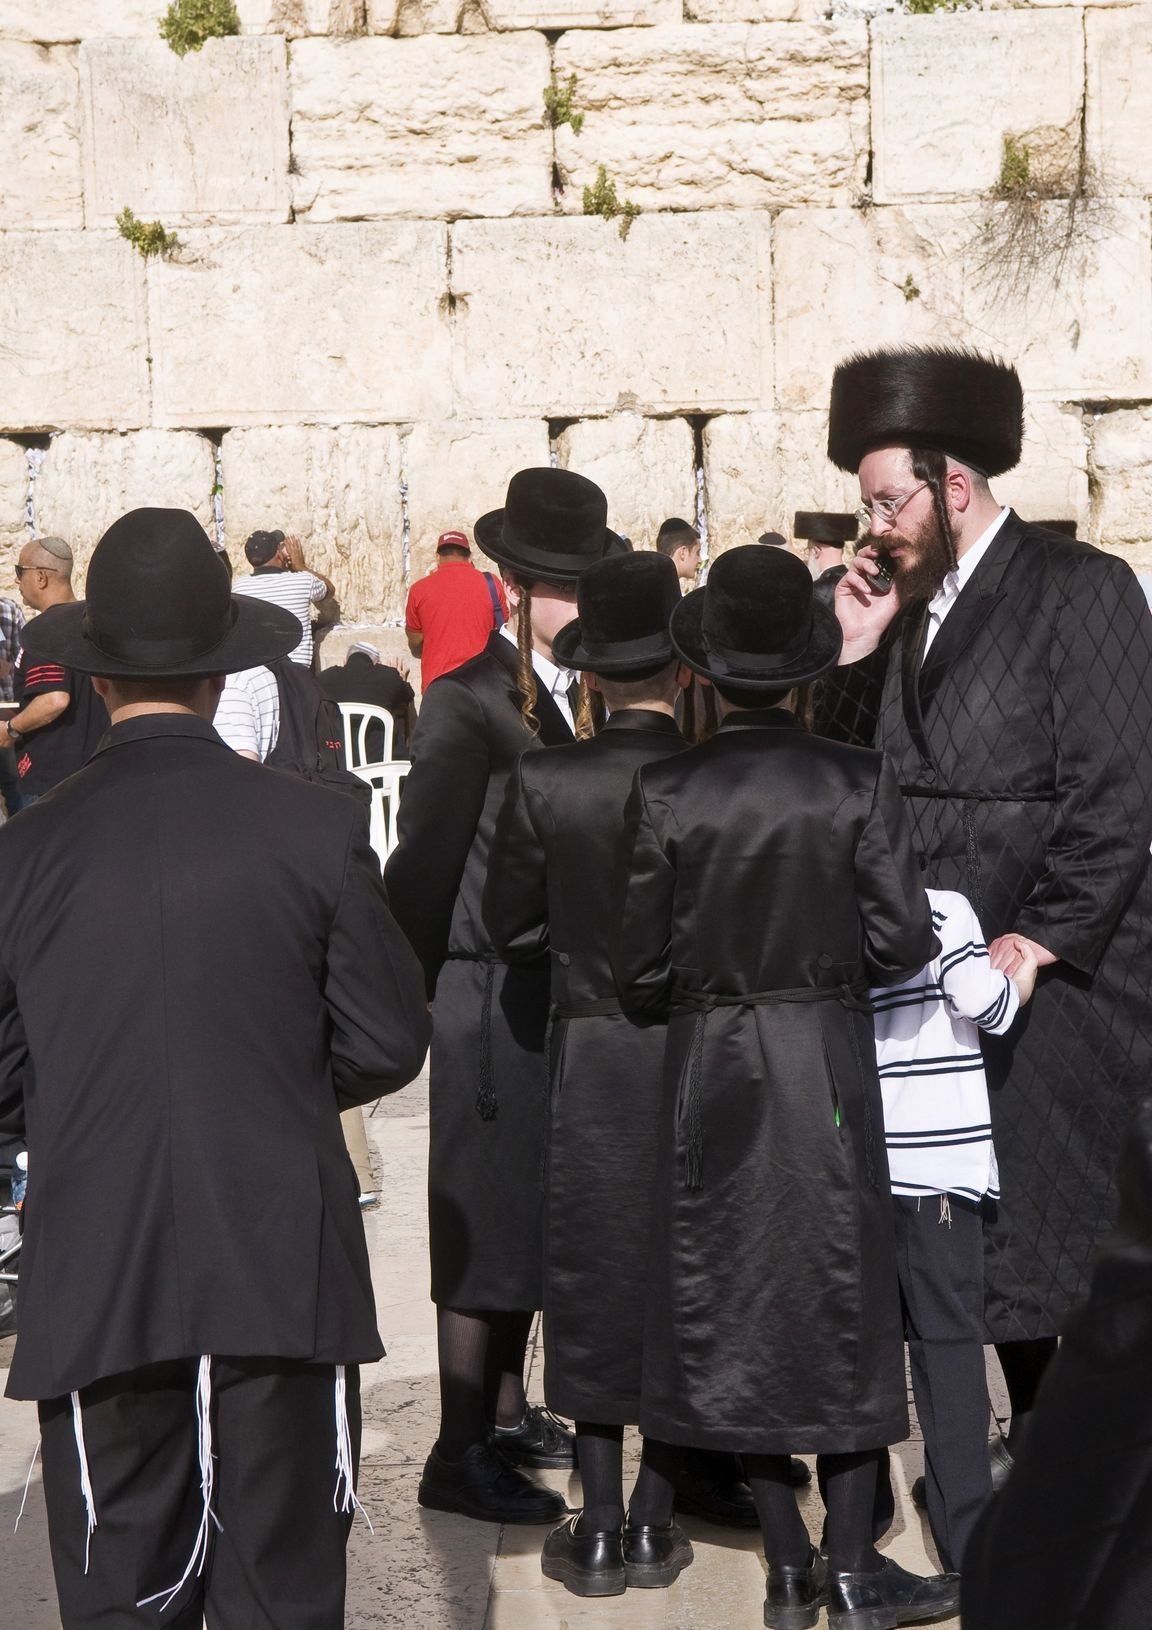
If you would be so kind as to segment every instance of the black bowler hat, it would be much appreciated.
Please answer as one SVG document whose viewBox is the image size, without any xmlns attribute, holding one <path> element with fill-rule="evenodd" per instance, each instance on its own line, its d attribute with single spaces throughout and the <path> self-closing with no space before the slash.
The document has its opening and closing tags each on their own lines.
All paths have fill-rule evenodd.
<svg viewBox="0 0 1152 1630">
<path fill-rule="evenodd" d="M 706 586 L 688 593 L 672 611 L 670 631 L 674 652 L 693 670 L 719 682 L 776 692 L 813 679 L 837 663 L 843 641 L 834 611 L 813 598 L 813 583 L 807 567 L 791 552 L 754 545 L 734 548 L 715 559 Z"/>
<path fill-rule="evenodd" d="M 628 554 L 613 554 L 587 568 L 577 584 L 577 618 L 563 627 L 553 641 L 553 658 L 564 668 L 590 671 L 604 677 L 637 677 L 671 663 L 674 653 L 668 627 L 670 615 L 681 599 L 678 574 L 670 556 L 648 551 Z"/>
<path fill-rule="evenodd" d="M 793 534 L 795 538 L 822 546 L 842 547 L 858 538 L 859 523 L 855 514 L 843 513 L 797 511 L 794 515 Z"/>
<path fill-rule="evenodd" d="M 139 508 L 115 521 L 98 543 L 88 569 L 85 601 L 49 608 L 28 623 L 21 638 L 31 660 L 55 662 L 76 671 L 108 678 L 192 678 L 233 672 L 285 656 L 299 643 L 301 630 L 298 618 L 271 602 L 233 596 L 213 546 L 194 515 L 181 509 Z"/>
<path fill-rule="evenodd" d="M 607 500 L 598 485 L 573 471 L 544 467 L 518 471 L 509 482 L 504 507 L 484 514 L 473 527 L 476 543 L 492 560 L 527 579 L 566 585 L 574 584 L 583 570 L 621 542 L 607 526 Z"/>
</svg>

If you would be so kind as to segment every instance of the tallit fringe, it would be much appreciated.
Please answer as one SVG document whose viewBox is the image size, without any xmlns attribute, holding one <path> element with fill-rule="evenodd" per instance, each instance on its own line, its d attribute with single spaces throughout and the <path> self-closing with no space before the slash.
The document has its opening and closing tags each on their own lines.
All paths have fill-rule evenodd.
<svg viewBox="0 0 1152 1630">
<path fill-rule="evenodd" d="M 336 1479 L 333 1501 L 333 1511 L 348 1513 L 359 1511 L 373 1535 L 374 1528 L 365 1509 L 357 1497 L 354 1485 L 354 1473 L 350 1429 L 347 1410 L 346 1371 L 344 1365 L 335 1365 L 335 1389 L 336 1456 L 335 1461 Z"/>
<path fill-rule="evenodd" d="M 181 1579 L 170 1589 L 162 1590 L 136 1603 L 138 1608 L 164 1598 L 158 1611 L 163 1613 L 175 1599 L 193 1574 L 201 1575 L 207 1561 L 211 1522 L 222 1531 L 220 1522 L 211 1508 L 214 1485 L 211 1416 L 211 1355 L 202 1355 L 199 1360 L 196 1397 L 198 1433 L 198 1452 L 203 1510 L 193 1550 Z"/>
</svg>

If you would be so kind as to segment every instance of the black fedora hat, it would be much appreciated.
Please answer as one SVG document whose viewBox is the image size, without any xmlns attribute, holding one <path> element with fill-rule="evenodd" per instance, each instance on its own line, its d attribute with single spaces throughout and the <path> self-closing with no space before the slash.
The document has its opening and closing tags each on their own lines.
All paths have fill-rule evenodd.
<svg viewBox="0 0 1152 1630">
<path fill-rule="evenodd" d="M 806 565 L 791 552 L 752 545 L 733 549 L 716 558 L 705 587 L 690 592 L 673 611 L 669 625 L 674 652 L 695 671 L 712 679 L 750 689 L 776 692 L 813 679 L 837 663 L 843 638 L 834 611 L 813 598 L 813 583 Z"/>
<path fill-rule="evenodd" d="M 670 663 L 675 658 L 668 628 L 669 617 L 681 599 L 678 573 L 669 555 L 646 551 L 628 554 L 613 553 L 584 570 L 577 583 L 577 618 L 563 627 L 553 641 L 553 657 L 561 667 L 589 671 L 605 677 L 637 677 Z"/>
<path fill-rule="evenodd" d="M 813 512 L 796 511 L 794 515 L 793 526 L 793 536 L 798 539 L 825 546 L 840 547 L 857 539 L 859 528 L 857 516 L 853 513 Z"/>
<path fill-rule="evenodd" d="M 586 567 L 620 545 L 620 541 L 607 525 L 607 500 L 599 486 L 576 472 L 543 466 L 519 471 L 509 481 L 504 507 L 484 514 L 473 526 L 477 545 L 494 561 L 527 579 L 572 585 Z"/>
<path fill-rule="evenodd" d="M 272 603 L 231 596 L 228 577 L 203 528 L 189 511 L 140 507 L 115 521 L 98 543 L 88 569 L 85 601 L 50 608 L 29 623 L 21 636 L 31 659 L 53 661 L 75 671 L 108 678 L 191 678 L 233 672 L 287 655 L 299 642 L 302 632 L 297 617 Z"/>
</svg>

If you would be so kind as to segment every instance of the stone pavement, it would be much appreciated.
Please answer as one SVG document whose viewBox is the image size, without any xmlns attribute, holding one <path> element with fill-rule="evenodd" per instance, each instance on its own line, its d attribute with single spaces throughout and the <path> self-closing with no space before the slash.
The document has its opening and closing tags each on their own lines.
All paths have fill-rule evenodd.
<svg viewBox="0 0 1152 1630">
<path fill-rule="evenodd" d="M 755 1630 L 761 1623 L 764 1575 L 758 1535 L 733 1533 L 688 1521 L 697 1559 L 669 1592 L 632 1592 L 603 1602 L 582 1601 L 540 1576 L 538 1556 L 545 1529 L 493 1527 L 446 1515 L 419 1511 L 415 1498 L 420 1467 L 436 1432 L 435 1325 L 428 1300 L 424 1201 L 427 1134 L 427 1090 L 420 1082 L 392 1099 L 383 1100 L 367 1125 L 380 1176 L 382 1206 L 365 1216 L 387 1359 L 363 1373 L 364 1439 L 359 1492 L 375 1531 L 358 1518 L 351 1538 L 347 1630 Z M 33 1405 L 3 1401 L 0 1405 L 0 1621 L 7 1630 L 58 1630 L 39 1475 L 33 1475 L 25 1516 L 16 1535 L 11 1534 L 37 1435 Z M 915 1436 L 892 1456 L 899 1500 L 896 1522 L 884 1548 L 907 1567 L 926 1572 L 937 1566 L 927 1529 L 908 1499 L 908 1487 L 921 1468 L 920 1443 Z M 579 1505 L 579 1480 L 554 1472 L 547 1479 Z M 819 1531 L 822 1509 L 814 1492 L 804 1504 L 813 1534 Z M 536 1399 L 541 1393 L 541 1351 L 535 1348 L 530 1389 Z M 0 1366 L 7 1363 L 9 1344 L 0 1343 Z"/>
</svg>

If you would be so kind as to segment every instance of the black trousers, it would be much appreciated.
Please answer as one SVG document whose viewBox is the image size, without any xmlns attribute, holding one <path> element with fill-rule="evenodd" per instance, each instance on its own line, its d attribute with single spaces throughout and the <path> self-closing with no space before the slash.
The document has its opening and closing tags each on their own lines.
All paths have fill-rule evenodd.
<svg viewBox="0 0 1152 1630">
<path fill-rule="evenodd" d="M 896 1250 L 914 1399 L 924 1439 L 927 1509 L 932 1535 L 945 1571 L 959 1570 L 972 1529 L 992 1491 L 988 1447 L 989 1406 L 983 1344 L 983 1226 L 978 1206 L 960 1199 L 931 1195 L 918 1199 L 894 1195 Z"/>
<path fill-rule="evenodd" d="M 279 1630 L 343 1630 L 349 1515 L 334 1508 L 336 1447 L 335 1366 L 269 1359 L 212 1358 L 211 1408 L 214 1486 L 208 1555 L 202 1574 L 193 1574 L 162 1614 L 164 1596 L 144 1607 L 135 1604 L 178 1584 L 192 1555 L 203 1514 L 198 1447 L 196 1359 L 164 1363 L 99 1381 L 80 1392 L 81 1424 L 97 1525 L 90 1539 L 73 1408 L 70 1396 L 40 1402 L 43 1472 L 51 1549 L 63 1630 L 137 1630 L 143 1626 L 178 1630 Z M 360 1432 L 358 1371 L 350 1365 L 345 1374 L 353 1467 L 358 1463 Z"/>
</svg>

